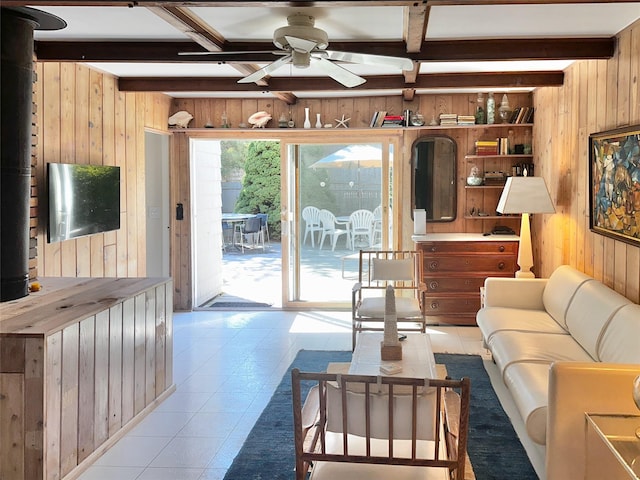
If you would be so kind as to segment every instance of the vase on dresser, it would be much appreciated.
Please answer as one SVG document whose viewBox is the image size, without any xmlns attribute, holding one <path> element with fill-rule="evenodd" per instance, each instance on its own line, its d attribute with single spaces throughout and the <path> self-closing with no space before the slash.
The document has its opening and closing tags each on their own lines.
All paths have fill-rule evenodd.
<svg viewBox="0 0 640 480">
<path fill-rule="evenodd" d="M 305 129 L 307 129 L 311 128 L 311 125 L 309 115 L 309 107 L 305 107 L 305 118 L 304 123 L 303 125 Z"/>
<path fill-rule="evenodd" d="M 316 119 L 315 128 L 322 128 L 321 115 L 322 114 L 318 113 L 316 115 Z"/>
</svg>

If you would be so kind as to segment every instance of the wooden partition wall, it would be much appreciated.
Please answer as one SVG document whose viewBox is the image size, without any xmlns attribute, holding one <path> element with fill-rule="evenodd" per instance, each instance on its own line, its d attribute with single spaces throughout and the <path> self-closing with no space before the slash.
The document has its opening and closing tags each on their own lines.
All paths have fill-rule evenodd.
<svg viewBox="0 0 640 480">
<path fill-rule="evenodd" d="M 564 87 L 538 89 L 533 97 L 536 110 L 536 125 L 534 131 L 534 149 L 537 154 L 535 159 L 537 171 L 544 177 L 550 189 L 557 213 L 553 215 L 536 216 L 533 222 L 534 254 L 541 276 L 548 276 L 559 265 L 568 264 L 595 277 L 636 303 L 640 302 L 640 247 L 594 233 L 589 230 L 588 161 L 588 139 L 590 134 L 630 125 L 640 125 L 640 22 L 636 22 L 619 35 L 614 59 L 576 62 L 565 73 Z"/>
<path fill-rule="evenodd" d="M 0 478 L 10 480 L 26 480 L 75 478 L 161 400 L 174 390 L 173 369 L 172 285 L 169 279 L 138 278 L 112 279 L 42 278 L 43 290 L 29 296 L 0 305 L 0 462 Z"/>
<path fill-rule="evenodd" d="M 125 93 L 117 91 L 117 78 L 74 63 L 35 63 L 36 80 L 34 91 L 35 116 L 34 125 L 37 138 L 34 151 L 36 199 L 32 199 L 32 226 L 37 229 L 37 269 L 31 272 L 39 276 L 88 277 L 133 277 L 146 275 L 145 226 L 145 160 L 144 137 L 145 129 L 166 131 L 171 99 L 164 94 Z M 109 165 L 121 166 L 121 230 L 51 244 L 47 243 L 46 230 L 47 220 L 46 165 L 51 162 Z"/>
</svg>

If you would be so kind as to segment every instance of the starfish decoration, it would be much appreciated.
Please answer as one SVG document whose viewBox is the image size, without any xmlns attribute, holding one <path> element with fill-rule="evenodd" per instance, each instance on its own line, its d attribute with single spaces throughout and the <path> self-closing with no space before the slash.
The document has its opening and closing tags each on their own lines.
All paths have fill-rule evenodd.
<svg viewBox="0 0 640 480">
<path fill-rule="evenodd" d="M 345 115 L 343 114 L 340 120 L 335 118 L 336 124 L 335 128 L 338 128 L 342 126 L 344 128 L 348 128 L 348 124 L 347 124 L 350 120 L 350 118 L 346 118 L 345 120 Z"/>
</svg>

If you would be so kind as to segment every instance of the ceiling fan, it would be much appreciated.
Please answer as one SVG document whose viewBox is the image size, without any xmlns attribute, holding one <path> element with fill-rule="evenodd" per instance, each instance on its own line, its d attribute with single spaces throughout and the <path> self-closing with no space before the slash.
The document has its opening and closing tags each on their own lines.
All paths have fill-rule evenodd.
<svg viewBox="0 0 640 480">
<path fill-rule="evenodd" d="M 290 64 L 298 68 L 308 68 L 312 62 L 327 75 L 348 88 L 356 87 L 367 81 L 363 78 L 338 65 L 335 61 L 382 66 L 387 66 L 404 70 L 412 70 L 413 62 L 407 58 L 365 54 L 327 50 L 328 44 L 328 36 L 325 31 L 315 27 L 315 20 L 313 16 L 300 13 L 296 13 L 287 17 L 288 25 L 275 30 L 273 37 L 273 43 L 279 50 L 271 52 L 282 57 L 259 70 L 239 80 L 238 83 L 250 83 L 258 81 L 286 64 Z M 180 55 L 230 53 L 228 52 L 210 52 L 186 53 Z"/>
</svg>

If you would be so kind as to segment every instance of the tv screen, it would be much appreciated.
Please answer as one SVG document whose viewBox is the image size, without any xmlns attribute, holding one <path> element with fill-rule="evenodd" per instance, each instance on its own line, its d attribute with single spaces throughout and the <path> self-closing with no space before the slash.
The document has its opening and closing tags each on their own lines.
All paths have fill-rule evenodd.
<svg viewBox="0 0 640 480">
<path fill-rule="evenodd" d="M 48 228 L 48 241 L 51 243 L 107 231 L 120 229 L 120 167 L 112 166 L 48 163 L 48 193 L 49 205 Z"/>
</svg>

